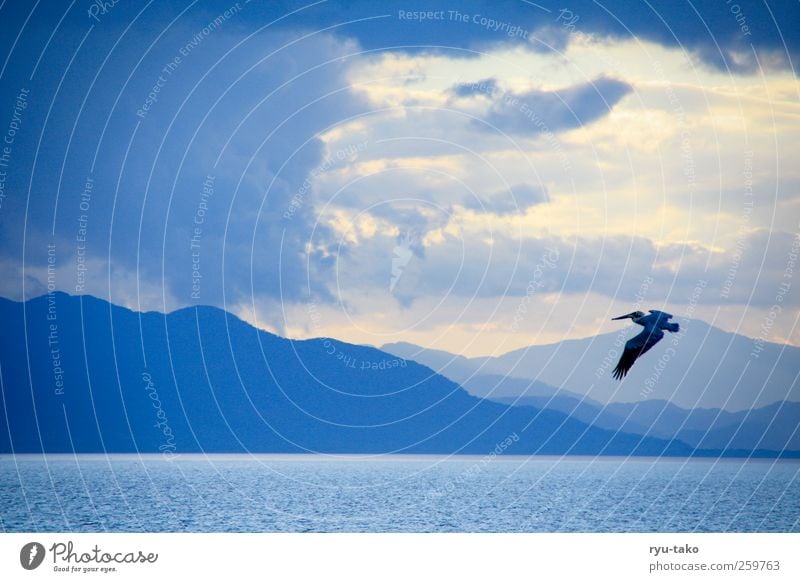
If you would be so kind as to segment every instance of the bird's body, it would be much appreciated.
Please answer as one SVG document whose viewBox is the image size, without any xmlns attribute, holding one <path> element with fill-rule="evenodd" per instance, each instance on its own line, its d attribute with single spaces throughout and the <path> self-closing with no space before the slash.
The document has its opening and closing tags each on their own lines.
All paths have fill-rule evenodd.
<svg viewBox="0 0 800 582">
<path fill-rule="evenodd" d="M 676 332 L 680 329 L 678 324 L 669 322 L 673 315 L 661 311 L 651 310 L 648 315 L 638 311 L 612 319 L 617 320 L 629 318 L 635 323 L 644 327 L 643 331 L 626 342 L 625 348 L 613 373 L 614 378 L 621 379 L 626 375 L 638 357 L 644 354 L 664 337 L 664 331 Z"/>
</svg>

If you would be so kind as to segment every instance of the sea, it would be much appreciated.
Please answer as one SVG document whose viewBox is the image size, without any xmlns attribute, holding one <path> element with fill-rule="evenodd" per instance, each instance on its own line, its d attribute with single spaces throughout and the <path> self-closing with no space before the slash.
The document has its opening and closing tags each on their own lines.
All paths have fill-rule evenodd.
<svg viewBox="0 0 800 582">
<path fill-rule="evenodd" d="M 745 460 L 638 458 L 416 456 L 236 455 L 180 455 L 170 458 L 154 455 L 0 456 L 0 529 L 7 532 L 705 532 L 800 532 L 800 462 L 793 460 Z"/>
</svg>

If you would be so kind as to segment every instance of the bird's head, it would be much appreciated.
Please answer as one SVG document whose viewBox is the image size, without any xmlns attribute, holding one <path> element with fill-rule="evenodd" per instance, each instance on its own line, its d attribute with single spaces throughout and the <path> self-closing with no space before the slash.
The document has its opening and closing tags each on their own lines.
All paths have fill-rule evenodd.
<svg viewBox="0 0 800 582">
<path fill-rule="evenodd" d="M 634 321 L 641 318 L 645 316 L 644 312 L 639 311 L 635 311 L 628 314 L 621 316 L 613 318 L 611 319 L 614 320 L 620 320 L 628 318 L 632 319 Z"/>
</svg>

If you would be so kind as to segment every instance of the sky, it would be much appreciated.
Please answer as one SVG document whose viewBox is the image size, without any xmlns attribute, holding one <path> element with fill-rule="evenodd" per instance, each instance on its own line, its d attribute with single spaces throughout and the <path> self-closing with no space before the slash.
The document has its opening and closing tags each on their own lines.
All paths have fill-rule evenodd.
<svg viewBox="0 0 800 582">
<path fill-rule="evenodd" d="M 610 318 L 638 309 L 660 309 L 755 338 L 800 346 L 800 263 L 800 88 L 795 70 L 800 52 L 797 2 L 711 1 L 669 3 L 669 8 L 645 2 L 252 2 L 35 2 L 8 0 L 0 4 L 0 234 L 1 296 L 18 300 L 53 291 L 93 295 L 139 310 L 167 311 L 194 305 L 216 305 L 268 331 L 295 338 L 327 336 L 370 345 L 406 341 L 475 357 L 618 330 Z"/>
</svg>

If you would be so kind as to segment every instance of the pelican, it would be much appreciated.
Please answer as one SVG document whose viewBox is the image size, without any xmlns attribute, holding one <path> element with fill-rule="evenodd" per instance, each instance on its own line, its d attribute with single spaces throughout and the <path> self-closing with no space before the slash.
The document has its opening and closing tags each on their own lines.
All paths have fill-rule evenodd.
<svg viewBox="0 0 800 582">
<path fill-rule="evenodd" d="M 644 327 L 643 331 L 626 342 L 625 348 L 613 373 L 614 378 L 620 380 L 626 375 L 633 365 L 637 358 L 641 356 L 659 342 L 664 336 L 664 330 L 674 333 L 679 331 L 679 324 L 668 322 L 674 316 L 665 312 L 650 309 L 648 316 L 639 310 L 619 317 L 612 318 L 612 320 L 620 320 L 629 318 L 635 323 Z"/>
</svg>

